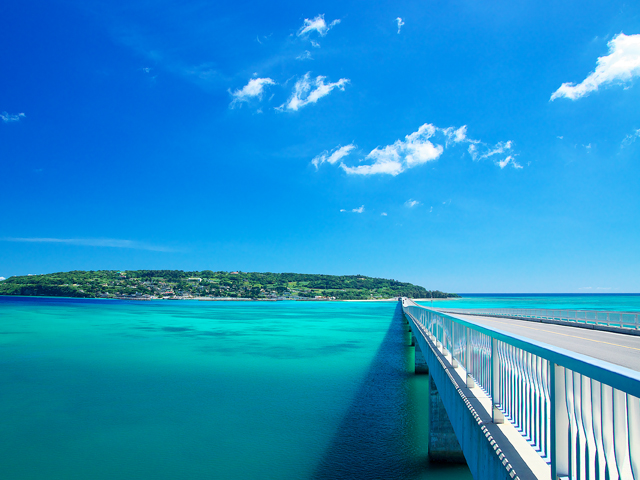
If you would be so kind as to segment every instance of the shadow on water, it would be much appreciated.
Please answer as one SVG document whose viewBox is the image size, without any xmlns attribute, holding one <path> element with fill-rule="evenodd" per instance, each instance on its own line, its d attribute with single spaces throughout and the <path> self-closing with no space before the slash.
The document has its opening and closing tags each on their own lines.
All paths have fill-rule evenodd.
<svg viewBox="0 0 640 480">
<path fill-rule="evenodd" d="M 428 427 L 428 375 L 415 375 L 413 371 L 414 349 L 407 346 L 409 337 L 401 309 L 398 304 L 388 330 L 355 397 L 338 429 L 334 438 L 311 478 L 315 480 L 362 479 L 432 479 L 445 478 L 452 480 L 472 478 L 465 465 L 444 465 L 430 464 L 427 457 Z"/>
</svg>

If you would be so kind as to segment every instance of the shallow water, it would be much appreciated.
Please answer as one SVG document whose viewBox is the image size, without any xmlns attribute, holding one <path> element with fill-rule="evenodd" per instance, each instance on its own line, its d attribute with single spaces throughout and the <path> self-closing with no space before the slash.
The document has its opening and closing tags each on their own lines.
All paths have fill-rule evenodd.
<svg viewBox="0 0 640 480">
<path fill-rule="evenodd" d="M 0 414 L 3 420 L 0 430 L 0 463 L 6 479 L 231 479 L 470 479 L 467 467 L 430 465 L 426 458 L 428 377 L 408 373 L 413 357 L 396 303 L 234 302 L 142 302 L 0 297 Z"/>
<path fill-rule="evenodd" d="M 462 294 L 461 298 L 457 299 L 437 300 L 431 301 L 427 300 L 419 302 L 420 304 L 437 308 L 527 308 L 595 310 L 610 311 L 640 311 L 640 294 L 593 294 L 589 295 L 579 294 L 502 294 L 498 295 L 492 294 Z"/>
<path fill-rule="evenodd" d="M 410 374 L 413 356 L 396 303 L 320 302 L 137 302 L 65 299 L 0 297 L 0 416 L 0 463 L 4 478 L 49 480 L 134 478 L 139 479 L 397 479 L 471 479 L 467 467 L 430 464 L 427 459 L 428 409 L 428 377 Z M 589 308 L 608 310 L 640 310 L 640 296 L 502 296 L 467 296 L 459 300 L 435 301 L 434 306 L 471 307 Z"/>
</svg>

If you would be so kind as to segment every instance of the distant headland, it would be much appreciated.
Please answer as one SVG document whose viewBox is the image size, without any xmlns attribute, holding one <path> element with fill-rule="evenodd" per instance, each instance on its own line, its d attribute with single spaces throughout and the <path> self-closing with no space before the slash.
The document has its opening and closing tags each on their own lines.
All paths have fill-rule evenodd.
<svg viewBox="0 0 640 480">
<path fill-rule="evenodd" d="M 376 300 L 403 296 L 415 298 L 444 298 L 459 297 L 455 294 L 427 290 L 423 287 L 390 279 L 376 278 L 359 275 L 330 275 L 312 274 L 227 271 L 137 270 L 118 271 L 112 270 L 76 271 L 38 275 L 14 276 L 0 282 L 0 295 L 132 299 L 141 300 L 164 299 L 242 300 Z"/>
</svg>

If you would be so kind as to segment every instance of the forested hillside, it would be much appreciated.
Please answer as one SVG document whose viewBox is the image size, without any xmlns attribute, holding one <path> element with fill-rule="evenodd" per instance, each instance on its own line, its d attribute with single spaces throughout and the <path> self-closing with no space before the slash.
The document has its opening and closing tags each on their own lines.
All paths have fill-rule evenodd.
<svg viewBox="0 0 640 480">
<path fill-rule="evenodd" d="M 458 295 L 427 290 L 423 287 L 395 280 L 354 275 L 343 276 L 312 274 L 242 272 L 161 270 L 103 271 L 74 271 L 40 275 L 14 276 L 0 282 L 0 295 L 55 296 L 93 298 L 143 297 L 148 298 L 193 298 L 197 297 L 271 299 L 371 299 L 404 296 L 416 298 L 444 298 Z"/>
</svg>

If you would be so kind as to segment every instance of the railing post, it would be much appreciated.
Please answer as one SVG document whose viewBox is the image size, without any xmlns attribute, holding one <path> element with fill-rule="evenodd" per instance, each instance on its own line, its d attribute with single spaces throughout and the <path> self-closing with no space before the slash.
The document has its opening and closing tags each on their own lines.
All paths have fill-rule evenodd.
<svg viewBox="0 0 640 480">
<path fill-rule="evenodd" d="M 500 395 L 500 384 L 499 380 L 500 372 L 500 364 L 497 343 L 497 339 L 493 338 L 491 340 L 491 386 L 492 408 L 492 417 L 493 423 L 500 424 L 504 423 L 504 416 L 502 412 L 499 408 L 501 402 Z"/>
<path fill-rule="evenodd" d="M 569 422 L 567 411 L 565 384 L 565 368 L 550 362 L 550 434 L 551 446 L 550 450 L 551 458 L 551 476 L 552 480 L 556 480 L 569 475 L 569 444 L 568 440 Z"/>
<path fill-rule="evenodd" d="M 468 388 L 472 388 L 476 385 L 471 375 L 472 356 L 471 341 L 471 330 L 469 327 L 465 327 L 466 333 L 466 342 L 465 346 L 466 350 L 465 360 L 466 378 L 466 385 Z"/>
<path fill-rule="evenodd" d="M 458 367 L 458 363 L 455 357 L 455 322 L 451 321 L 451 336 L 450 334 L 451 340 L 451 363 L 453 368 L 457 368 Z"/>
</svg>

